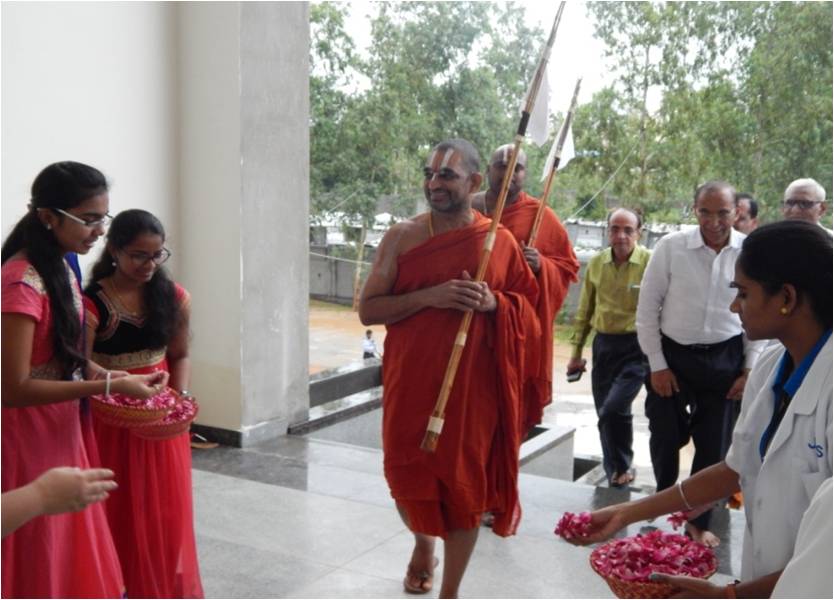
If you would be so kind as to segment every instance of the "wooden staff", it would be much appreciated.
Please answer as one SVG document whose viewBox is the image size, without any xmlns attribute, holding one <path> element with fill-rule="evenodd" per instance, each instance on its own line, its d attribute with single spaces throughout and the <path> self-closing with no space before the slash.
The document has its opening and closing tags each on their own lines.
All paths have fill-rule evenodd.
<svg viewBox="0 0 834 600">
<path fill-rule="evenodd" d="M 495 209 L 491 226 L 485 240 L 475 281 L 482 282 L 488 266 L 498 227 L 511 180 L 516 166 L 518 155 L 544 74 L 564 7 L 566 1 L 562 1 L 557 12 L 551 32 L 538 64 L 525 100 L 511 155 L 505 173 Z M 470 310 L 465 312 L 459 328 L 437 400 L 420 447 L 426 452 L 435 452 L 445 418 L 445 409 L 465 345 L 468 331 L 474 311 Z"/>
<path fill-rule="evenodd" d="M 557 137 L 552 167 L 548 173 L 544 189 L 541 197 L 540 202 L 531 230 L 528 241 L 527 246 L 534 247 L 543 216 L 543 214 L 560 161 L 562 151 L 572 122 L 576 107 L 581 81 L 580 77 L 576 84 L 570 107 Z"/>
</svg>

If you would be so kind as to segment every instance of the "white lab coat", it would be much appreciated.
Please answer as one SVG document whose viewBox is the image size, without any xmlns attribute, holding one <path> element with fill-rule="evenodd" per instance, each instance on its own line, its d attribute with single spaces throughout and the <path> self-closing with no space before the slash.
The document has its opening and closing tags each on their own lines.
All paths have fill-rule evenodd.
<svg viewBox="0 0 834 600">
<path fill-rule="evenodd" d="M 834 598 L 831 567 L 834 557 L 832 551 L 832 540 L 834 529 L 832 525 L 832 481 L 830 477 L 820 486 L 802 520 L 792 558 L 778 580 L 771 597 L 776 598 Z"/>
<path fill-rule="evenodd" d="M 832 340 L 830 337 L 819 353 L 793 398 L 762 462 L 759 452 L 760 439 L 772 417 L 774 403 L 772 387 L 784 349 L 781 345 L 769 347 L 760 357 L 749 376 L 744 393 L 741 413 L 734 431 L 732 444 L 725 459 L 727 465 L 739 474 L 743 493 L 747 523 L 742 553 L 742 581 L 748 581 L 783 569 L 791 558 L 800 522 L 813 496 L 824 480 L 832 476 Z"/>
</svg>

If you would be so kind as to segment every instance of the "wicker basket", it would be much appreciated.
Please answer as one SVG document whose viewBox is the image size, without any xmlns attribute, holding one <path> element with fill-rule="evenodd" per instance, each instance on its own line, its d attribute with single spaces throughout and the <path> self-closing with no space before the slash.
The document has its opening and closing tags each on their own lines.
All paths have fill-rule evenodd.
<svg viewBox="0 0 834 600">
<path fill-rule="evenodd" d="M 155 441 L 166 440 L 174 438 L 188 431 L 199 411 L 199 406 L 194 398 L 187 399 L 193 406 L 193 412 L 188 413 L 178 420 L 170 420 L 166 419 L 140 426 L 131 428 L 131 433 L 143 439 Z"/>
<path fill-rule="evenodd" d="M 101 395 L 90 396 L 92 412 L 99 421 L 111 426 L 123 428 L 132 428 L 137 426 L 146 425 L 163 420 L 170 411 L 170 408 L 153 408 L 140 406 L 118 405 L 106 402 Z"/>
<path fill-rule="evenodd" d="M 598 571 L 593 559 L 593 551 L 589 560 L 593 570 L 605 580 L 614 594 L 618 598 L 671 598 L 673 594 L 677 592 L 677 588 L 669 584 L 657 582 L 628 581 L 612 576 L 608 576 L 604 575 Z M 713 565 L 712 570 L 704 576 L 704 579 L 711 577 L 717 569 L 717 565 Z"/>
</svg>

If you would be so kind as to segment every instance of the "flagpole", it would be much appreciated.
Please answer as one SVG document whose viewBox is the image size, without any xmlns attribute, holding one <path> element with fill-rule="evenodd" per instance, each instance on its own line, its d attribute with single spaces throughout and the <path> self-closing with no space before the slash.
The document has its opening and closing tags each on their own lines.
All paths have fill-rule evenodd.
<svg viewBox="0 0 834 600">
<path fill-rule="evenodd" d="M 511 180 L 514 173 L 520 147 L 526 133 L 527 126 L 535 103 L 566 2 L 562 1 L 557 12 L 549 37 L 541 55 L 525 100 L 513 147 L 505 173 L 495 209 L 491 226 L 485 240 L 475 281 L 483 281 L 490 258 Z M 474 311 L 470 310 L 465 312 L 458 330 L 438 397 L 421 444 L 421 449 L 427 452 L 435 452 L 445 418 L 445 410 L 466 341 L 468 331 Z"/>
<path fill-rule="evenodd" d="M 549 171 L 547 177 L 536 215 L 533 222 L 527 245 L 529 247 L 534 247 L 543 216 L 544 211 L 561 158 L 561 154 L 571 126 L 577 104 L 579 91 L 582 79 L 580 77 L 577 81 L 569 110 L 566 116 L 559 133 L 554 143 L 555 150 L 552 167 Z"/>
</svg>

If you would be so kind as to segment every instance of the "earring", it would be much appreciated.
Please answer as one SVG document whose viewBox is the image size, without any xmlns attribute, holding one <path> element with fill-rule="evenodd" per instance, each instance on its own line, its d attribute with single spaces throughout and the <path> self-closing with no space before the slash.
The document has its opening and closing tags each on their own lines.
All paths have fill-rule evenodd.
<svg viewBox="0 0 834 600">
<path fill-rule="evenodd" d="M 46 222 L 45 227 L 47 230 L 51 230 L 52 228 L 51 224 L 47 223 Z"/>
<path fill-rule="evenodd" d="M 789 314 L 788 313 L 788 309 L 786 307 L 782 307 L 781 309 L 780 307 L 780 314 L 785 315 Z"/>
<path fill-rule="evenodd" d="M 111 261 L 111 266 L 116 267 L 117 265 L 115 261 Z"/>
</svg>

